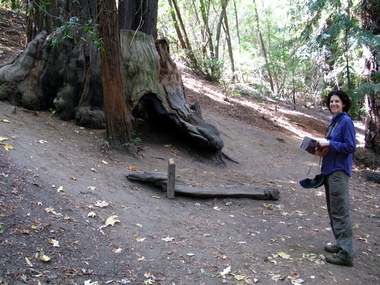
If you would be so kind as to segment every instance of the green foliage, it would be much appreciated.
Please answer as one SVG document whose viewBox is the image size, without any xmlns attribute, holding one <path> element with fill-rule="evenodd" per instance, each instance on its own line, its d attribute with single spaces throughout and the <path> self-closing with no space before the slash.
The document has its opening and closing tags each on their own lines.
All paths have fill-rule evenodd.
<svg viewBox="0 0 380 285">
<path fill-rule="evenodd" d="M 262 96 L 271 96 L 302 104 L 319 104 L 322 97 L 331 89 L 341 88 L 346 91 L 355 90 L 353 96 L 361 96 L 362 100 L 355 99 L 358 103 L 358 117 L 363 116 L 361 111 L 364 93 L 358 91 L 365 80 L 361 58 L 363 54 L 363 46 L 380 55 L 380 35 L 375 35 L 370 31 L 364 30 L 361 26 L 362 1 L 356 0 L 349 1 L 331 0 L 309 0 L 263 1 L 241 0 L 229 1 L 226 10 L 235 65 L 233 71 L 229 57 L 226 36 L 226 22 L 222 24 L 218 59 L 215 54 L 217 28 L 221 13 L 222 0 L 205 1 L 177 0 L 189 43 L 189 50 L 182 50 L 173 22 L 171 13 L 175 11 L 168 1 L 159 1 L 158 23 L 157 27 L 159 36 L 168 38 L 171 43 L 171 53 L 174 58 L 181 58 L 186 62 L 187 68 L 199 75 L 212 81 L 221 81 L 224 86 L 232 86 L 228 81 L 233 76 L 243 85 L 254 86 L 254 91 L 242 89 L 243 94 L 252 94 Z M 53 47 L 66 40 L 77 42 L 89 39 L 101 49 L 103 45 L 102 40 L 98 38 L 97 27 L 92 20 L 84 21 L 74 16 L 67 21 L 60 18 L 61 26 L 55 28 L 60 31 L 61 37 L 53 40 Z M 241 90 L 234 85 L 233 89 L 228 89 L 228 96 L 237 96 Z M 4 4 L 10 5 L 17 2 L 18 8 L 22 7 L 23 1 L 0 0 Z M 264 56 L 259 36 L 259 31 L 262 36 L 267 55 Z M 275 89 L 273 93 L 271 91 L 269 71 L 271 72 Z M 380 82 L 380 75 L 374 73 L 371 82 Z M 49 0 L 40 7 L 43 11 L 49 4 Z M 254 11 L 255 5 L 257 5 L 258 16 Z M 189 56 L 193 53 L 195 60 Z M 80 28 L 82 33 L 77 33 Z M 379 2 L 373 1 L 374 5 Z"/>
<path fill-rule="evenodd" d="M 351 116 L 355 119 L 361 120 L 360 119 L 365 119 L 365 102 L 367 94 L 369 97 L 374 98 L 380 99 L 380 83 L 365 83 L 360 85 L 356 88 L 352 90 L 348 91 L 348 93 L 350 96 L 353 102 L 350 112 Z"/>
<path fill-rule="evenodd" d="M 8 0 L 0 0 L 0 4 L 2 4 L 4 6 L 8 7 L 13 10 L 13 11 L 17 13 L 17 12 L 21 12 L 23 11 L 25 6 L 25 2 L 21 0 L 12 0 L 14 1 Z"/>
<path fill-rule="evenodd" d="M 136 146 L 137 145 L 142 142 L 142 140 L 138 135 L 135 130 L 132 130 L 131 134 L 132 136 L 132 140 L 129 142 L 124 143 L 122 146 L 127 148 Z"/>
<path fill-rule="evenodd" d="M 98 24 L 95 24 L 91 18 L 85 22 L 81 21 L 78 17 L 71 17 L 67 22 L 63 22 L 62 26 L 56 28 L 57 33 L 55 35 L 52 39 L 51 45 L 56 48 L 59 44 L 68 40 L 76 44 L 80 41 L 87 41 L 85 35 L 89 36 L 89 37 L 94 45 L 98 46 L 100 50 L 104 50 L 103 43 L 102 39 L 98 37 Z"/>
</svg>

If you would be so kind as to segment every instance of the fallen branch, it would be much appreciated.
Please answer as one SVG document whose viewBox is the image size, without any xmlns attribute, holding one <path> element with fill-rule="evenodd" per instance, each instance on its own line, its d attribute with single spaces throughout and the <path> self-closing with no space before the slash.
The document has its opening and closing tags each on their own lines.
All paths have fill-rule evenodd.
<svg viewBox="0 0 380 285">
<path fill-rule="evenodd" d="M 242 197 L 260 200 L 279 200 L 279 192 L 277 188 L 263 185 L 258 186 L 235 185 L 223 187 L 209 187 L 207 188 L 195 187 L 188 185 L 177 175 L 175 179 L 175 195 L 189 196 L 201 198 L 228 197 L 233 197 L 238 198 Z M 163 190 L 166 191 L 167 187 L 167 174 L 162 172 L 140 171 L 128 173 L 126 176 L 129 180 L 153 183 L 158 186 Z"/>
</svg>

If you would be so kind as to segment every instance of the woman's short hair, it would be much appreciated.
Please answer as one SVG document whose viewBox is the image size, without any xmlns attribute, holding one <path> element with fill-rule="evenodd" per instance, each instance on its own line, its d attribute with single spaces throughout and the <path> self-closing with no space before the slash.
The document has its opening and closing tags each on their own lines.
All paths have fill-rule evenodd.
<svg viewBox="0 0 380 285">
<path fill-rule="evenodd" d="M 346 112 L 348 112 L 351 106 L 351 100 L 348 95 L 344 91 L 340 90 L 335 90 L 337 91 L 333 91 L 329 92 L 326 98 L 325 103 L 327 107 L 330 111 L 331 113 L 330 104 L 330 100 L 333 95 L 335 95 L 339 97 L 342 101 L 342 102 L 345 106 L 343 107 L 343 111 Z"/>
</svg>

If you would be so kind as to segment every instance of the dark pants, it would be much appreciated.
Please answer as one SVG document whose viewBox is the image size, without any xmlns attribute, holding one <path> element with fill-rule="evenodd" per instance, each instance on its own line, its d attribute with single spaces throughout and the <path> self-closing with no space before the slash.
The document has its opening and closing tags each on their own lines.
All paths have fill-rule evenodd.
<svg viewBox="0 0 380 285">
<path fill-rule="evenodd" d="M 353 239 L 352 226 L 349 214 L 350 210 L 350 205 L 348 184 L 349 176 L 343 171 L 336 171 L 324 177 L 325 178 L 324 185 L 325 185 L 327 208 L 333 233 L 336 240 L 336 244 L 342 249 L 337 255 L 343 260 L 352 259 L 354 255 L 352 243 Z"/>
</svg>

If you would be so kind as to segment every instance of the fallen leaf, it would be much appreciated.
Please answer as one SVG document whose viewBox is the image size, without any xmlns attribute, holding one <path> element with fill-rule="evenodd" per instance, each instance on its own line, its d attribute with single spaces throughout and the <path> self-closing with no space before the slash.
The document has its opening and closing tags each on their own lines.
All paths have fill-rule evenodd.
<svg viewBox="0 0 380 285">
<path fill-rule="evenodd" d="M 138 169 L 138 167 L 132 166 L 128 168 L 130 169 L 129 170 L 133 171 L 137 171 Z"/>
<path fill-rule="evenodd" d="M 225 275 L 230 273 L 231 271 L 231 266 L 227 266 L 229 267 L 226 267 L 223 271 L 218 273 L 220 276 L 224 277 Z"/>
<path fill-rule="evenodd" d="M 9 139 L 5 137 L 0 137 L 0 141 L 7 141 Z"/>
<path fill-rule="evenodd" d="M 10 123 L 10 121 L 6 119 L 2 119 L 1 121 L 5 123 Z"/>
<path fill-rule="evenodd" d="M 143 242 L 146 238 L 137 238 L 136 241 L 139 242 Z"/>
<path fill-rule="evenodd" d="M 176 238 L 172 237 L 167 236 L 167 237 L 161 239 L 166 242 L 170 242 L 174 240 Z"/>
<path fill-rule="evenodd" d="M 267 203 L 263 203 L 264 208 L 265 208 L 269 210 L 273 210 L 273 209 L 275 205 L 273 204 Z"/>
<path fill-rule="evenodd" d="M 57 192 L 63 192 L 66 190 L 62 187 L 64 186 L 60 186 L 57 190 Z"/>
<path fill-rule="evenodd" d="M 58 240 L 52 239 L 48 241 L 54 246 L 52 247 L 60 247 L 59 242 Z"/>
<path fill-rule="evenodd" d="M 47 208 L 45 208 L 45 212 L 52 214 L 55 216 L 57 216 L 61 217 L 62 215 L 61 213 L 57 213 L 54 209 L 55 208 L 49 207 Z"/>
<path fill-rule="evenodd" d="M 284 259 L 291 259 L 291 256 L 290 255 L 283 252 L 279 252 L 278 255 Z"/>
<path fill-rule="evenodd" d="M 104 208 L 108 206 L 110 204 L 105 201 L 97 201 L 95 204 L 95 206 L 102 208 Z"/>
<path fill-rule="evenodd" d="M 33 267 L 33 265 L 31 261 L 30 261 L 28 257 L 25 257 L 25 260 L 30 267 Z"/>
<path fill-rule="evenodd" d="M 78 179 L 74 177 L 70 177 L 71 180 L 77 181 Z"/>
<path fill-rule="evenodd" d="M 99 285 L 99 283 L 97 281 L 93 282 L 91 282 L 91 278 L 90 280 L 86 280 L 84 283 L 84 285 Z"/>
<path fill-rule="evenodd" d="M 39 259 L 44 262 L 48 262 L 52 259 L 50 257 L 46 255 L 42 252 L 41 251 L 39 258 Z"/>
<path fill-rule="evenodd" d="M 252 283 L 252 280 L 250 279 L 246 276 L 242 275 L 232 274 L 236 280 L 241 281 L 247 282 L 248 283 Z"/>
<path fill-rule="evenodd" d="M 118 217 L 117 215 L 113 215 L 111 216 L 105 221 L 105 225 L 108 226 L 110 225 L 113 226 L 117 223 L 121 222 L 117 219 Z"/>
<path fill-rule="evenodd" d="M 108 162 L 107 162 L 103 160 L 102 159 L 101 163 L 107 165 L 108 165 Z"/>
<path fill-rule="evenodd" d="M 149 272 L 145 272 L 144 275 L 145 278 L 150 278 L 155 279 L 154 275 L 153 274 Z"/>
<path fill-rule="evenodd" d="M 123 248 L 119 248 L 112 250 L 116 253 L 121 253 L 122 249 Z"/>
<path fill-rule="evenodd" d="M 96 217 L 96 213 L 92 211 L 91 212 L 87 214 L 87 217 L 93 218 Z"/>
<path fill-rule="evenodd" d="M 138 261 L 145 261 L 145 256 L 141 256 L 143 257 L 138 258 Z"/>
<path fill-rule="evenodd" d="M 274 275 L 270 278 L 273 280 L 277 280 L 276 281 L 280 280 L 281 276 L 282 275 Z"/>
<path fill-rule="evenodd" d="M 4 145 L 4 149 L 7 150 L 12 150 L 15 148 L 5 143 L 1 143 L 1 145 Z"/>
<path fill-rule="evenodd" d="M 94 191 L 96 188 L 96 186 L 88 186 L 87 189 Z"/>
</svg>

